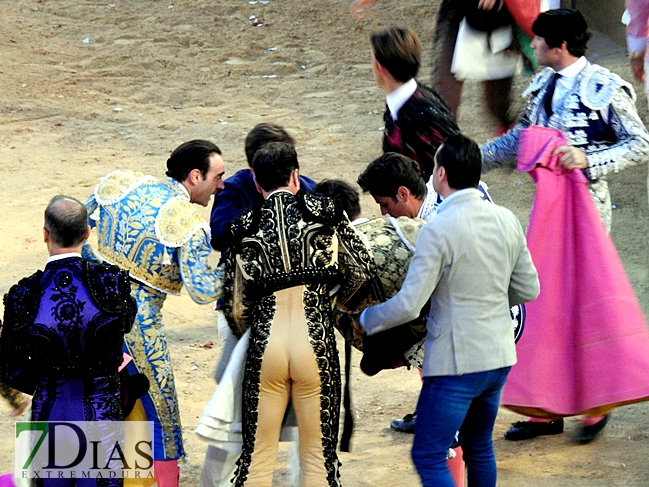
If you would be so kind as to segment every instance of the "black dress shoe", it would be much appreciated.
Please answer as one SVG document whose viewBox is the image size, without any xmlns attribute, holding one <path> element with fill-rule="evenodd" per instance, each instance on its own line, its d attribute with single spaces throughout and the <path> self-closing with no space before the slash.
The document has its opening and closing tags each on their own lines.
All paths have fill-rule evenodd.
<svg viewBox="0 0 649 487">
<path fill-rule="evenodd" d="M 594 424 L 586 426 L 582 424 L 575 434 L 573 438 L 573 442 L 580 444 L 587 444 L 591 442 L 596 438 L 606 425 L 609 418 L 609 414 L 606 414 L 601 420 Z"/>
<path fill-rule="evenodd" d="M 530 439 L 538 436 L 547 435 L 562 434 L 564 427 L 564 423 L 563 419 L 557 419 L 546 422 L 542 422 L 522 421 L 513 423 L 511 428 L 504 434 L 505 439 L 515 441 Z"/>
</svg>

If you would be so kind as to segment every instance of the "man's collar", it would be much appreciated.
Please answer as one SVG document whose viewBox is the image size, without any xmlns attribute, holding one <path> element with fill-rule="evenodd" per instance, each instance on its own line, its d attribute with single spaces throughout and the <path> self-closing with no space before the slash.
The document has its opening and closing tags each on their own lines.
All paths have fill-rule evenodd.
<svg viewBox="0 0 649 487">
<path fill-rule="evenodd" d="M 417 84 L 414 78 L 413 78 L 394 90 L 386 96 L 386 103 L 390 111 L 393 120 L 397 120 L 397 116 L 398 112 L 407 101 L 415 92 L 417 89 Z"/>
<path fill-rule="evenodd" d="M 47 260 L 47 263 L 53 262 L 59 260 L 70 258 L 82 258 L 81 254 L 77 252 L 70 252 L 68 253 L 58 254 L 50 256 Z"/>
<path fill-rule="evenodd" d="M 290 191 L 291 190 L 281 188 L 283 189 L 277 189 L 270 192 L 266 195 L 265 199 L 267 200 L 273 195 L 277 193 L 284 192 L 286 192 L 292 195 L 294 194 Z"/>
<path fill-rule="evenodd" d="M 167 177 L 167 180 L 175 187 L 182 191 L 189 201 L 191 201 L 191 198 L 189 192 L 185 186 L 180 182 L 171 177 Z"/>
<path fill-rule="evenodd" d="M 475 188 L 464 188 L 466 189 L 457 190 L 455 191 L 445 198 L 442 198 L 442 201 L 437 208 L 437 213 L 442 212 L 446 208 L 450 201 L 462 195 L 466 194 L 475 193 L 479 193 L 481 198 L 481 192 Z"/>
<path fill-rule="evenodd" d="M 586 58 L 583 56 L 570 65 L 558 71 L 559 74 L 563 77 L 572 78 L 578 75 L 586 66 L 588 62 Z"/>
</svg>

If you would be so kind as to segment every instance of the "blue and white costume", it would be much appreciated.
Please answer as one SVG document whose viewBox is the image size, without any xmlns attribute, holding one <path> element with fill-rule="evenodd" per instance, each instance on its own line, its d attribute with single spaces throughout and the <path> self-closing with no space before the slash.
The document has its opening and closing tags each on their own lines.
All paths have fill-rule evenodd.
<svg viewBox="0 0 649 487">
<path fill-rule="evenodd" d="M 604 223 L 610 230 L 611 216 L 610 196 L 605 178 L 607 174 L 649 160 L 649 136 L 635 108 L 636 95 L 631 85 L 617 75 L 598 65 L 592 64 L 582 57 L 574 63 L 575 67 L 584 66 L 576 75 L 574 83 L 557 104 L 556 91 L 553 100 L 553 114 L 548 117 L 544 108 L 543 100 L 555 71 L 549 67 L 538 73 L 522 96 L 530 98 L 527 107 L 516 126 L 506 134 L 482 145 L 483 171 L 502 165 L 515 166 L 520 131 L 533 125 L 555 128 L 564 133 L 570 145 L 583 150 L 587 155 L 588 167 L 584 172 L 589 181 L 589 191 Z"/>
<path fill-rule="evenodd" d="M 207 257 L 211 251 L 209 226 L 193 207 L 188 193 L 182 184 L 170 178 L 158 181 L 155 177 L 129 171 L 115 171 L 102 179 L 86 203 L 90 217 L 90 227 L 97 227 L 99 253 L 105 260 L 127 270 L 134 281 L 131 291 L 137 302 L 138 312 L 132 331 L 125 336 L 125 349 L 133 358 L 132 366 L 150 379 L 149 393 L 141 399 L 148 419 L 154 421 L 155 433 L 155 460 L 174 460 L 184 456 L 181 427 L 173 373 L 162 323 L 161 309 L 168 294 L 179 294 L 184 285 L 190 297 L 198 304 L 205 304 L 215 300 L 220 290 L 221 276 L 207 264 Z"/>
</svg>

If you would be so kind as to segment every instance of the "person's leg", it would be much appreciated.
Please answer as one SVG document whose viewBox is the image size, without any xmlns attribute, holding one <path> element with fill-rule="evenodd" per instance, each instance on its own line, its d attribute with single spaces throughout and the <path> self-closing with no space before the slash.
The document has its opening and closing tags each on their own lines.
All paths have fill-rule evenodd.
<svg viewBox="0 0 649 487">
<path fill-rule="evenodd" d="M 489 112 L 497 121 L 499 125 L 498 130 L 500 135 L 505 132 L 514 124 L 515 120 L 511 110 L 512 100 L 511 93 L 513 82 L 513 76 L 508 78 L 489 80 L 483 81 L 484 94 L 484 98 Z"/>
<path fill-rule="evenodd" d="M 283 319 L 282 310 L 278 308 L 269 332 L 266 348 L 263 354 L 260 373 L 258 403 L 256 409 L 256 430 L 254 434 L 254 445 L 250 460 L 245 485 L 249 487 L 271 487 L 277 453 L 282 421 L 286 410 L 290 393 L 290 382 L 288 364 L 290 333 L 288 323 Z M 244 412 L 251 404 L 245 402 L 250 389 L 249 384 L 244 384 Z M 244 449 L 247 442 L 248 429 L 244 427 Z M 249 349 L 249 354 L 253 348 L 253 341 L 251 336 L 251 345 Z M 250 354 L 247 360 L 251 360 Z"/>
<path fill-rule="evenodd" d="M 300 287 L 283 291 L 286 308 L 291 310 L 290 320 L 291 324 L 290 343 L 290 376 L 292 380 L 292 398 L 297 418 L 300 442 L 300 458 L 302 470 L 302 486 L 327 487 L 338 484 L 336 446 L 338 424 L 340 389 L 340 373 L 337 362 L 333 364 L 326 360 L 318 360 L 325 369 L 321 372 L 327 376 L 337 377 L 338 390 L 328 392 L 329 386 L 324 387 L 314 348 L 309 337 L 309 328 L 321 327 L 320 323 L 307 323 L 304 310 L 303 297 L 304 288 Z M 316 340 L 320 353 L 325 354 L 326 340 Z M 326 465 L 328 460 L 334 462 L 336 471 L 329 473 Z"/>
<path fill-rule="evenodd" d="M 483 373 L 477 382 L 475 386 L 484 386 L 484 390 L 473 400 L 460 429 L 464 441 L 463 446 L 464 460 L 467 466 L 468 487 L 495 487 L 497 472 L 492 438 L 494 426 L 498 410 L 501 391 L 511 367 L 507 367 Z"/>
<path fill-rule="evenodd" d="M 232 486 L 231 481 L 234 475 L 236 468 L 236 462 L 240 455 L 239 453 L 228 451 L 211 444 L 208 444 L 199 482 L 199 487 L 221 487 Z"/>
<path fill-rule="evenodd" d="M 450 472 L 447 459 L 449 448 L 453 445 L 456 433 L 462 424 L 474 397 L 482 391 L 476 387 L 473 376 L 477 374 L 469 374 L 462 376 L 424 377 L 424 382 L 417 407 L 417 422 L 412 451 L 412 458 L 422 483 L 423 487 L 456 487 Z"/>
<path fill-rule="evenodd" d="M 460 103 L 463 82 L 456 79 L 451 71 L 451 67 L 460 23 L 465 16 L 460 7 L 461 3 L 457 0 L 443 0 L 438 13 L 433 47 L 434 59 L 431 83 L 451 109 L 457 117 Z"/>
</svg>

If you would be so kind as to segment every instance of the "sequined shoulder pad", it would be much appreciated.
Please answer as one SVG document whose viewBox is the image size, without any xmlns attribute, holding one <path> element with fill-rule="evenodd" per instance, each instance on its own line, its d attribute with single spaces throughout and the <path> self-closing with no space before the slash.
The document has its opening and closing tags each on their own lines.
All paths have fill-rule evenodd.
<svg viewBox="0 0 649 487">
<path fill-rule="evenodd" d="M 110 315 L 120 315 L 128 311 L 128 305 L 130 297 L 130 285 L 127 271 L 125 271 L 114 265 L 104 263 L 96 264 L 84 260 L 84 265 L 88 287 L 94 301 L 101 310 Z"/>
<path fill-rule="evenodd" d="M 199 231 L 203 231 L 210 235 L 210 229 L 207 223 L 194 208 L 192 204 L 185 197 L 178 197 L 172 198 L 162 205 L 156 217 L 155 227 L 156 231 L 156 235 L 160 242 L 169 247 L 179 247 L 189 241 L 193 235 Z"/>
<path fill-rule="evenodd" d="M 333 199 L 320 194 L 307 194 L 303 192 L 299 192 L 296 196 L 298 204 L 303 214 L 304 221 L 312 221 L 328 225 L 334 226 L 342 220 L 343 215 L 343 211 L 335 206 Z"/>
<path fill-rule="evenodd" d="M 390 224 L 392 225 L 403 242 L 407 247 L 414 251 L 419 232 L 424 224 L 427 222 L 420 218 L 410 218 L 403 216 L 397 218 L 389 217 Z"/>
<path fill-rule="evenodd" d="M 548 83 L 549 79 L 553 76 L 554 72 L 551 68 L 546 68 L 535 76 L 525 91 L 523 92 L 522 97 L 526 98 L 536 93 L 544 86 Z"/>
<path fill-rule="evenodd" d="M 621 78 L 616 74 L 601 66 L 595 65 L 591 65 L 584 69 L 579 88 L 579 92 L 581 100 L 584 105 L 592 110 L 605 110 L 611 103 L 614 96 L 620 87 L 624 87 L 631 98 L 635 102 L 636 96 L 632 86 Z"/>
<path fill-rule="evenodd" d="M 94 193 L 96 201 L 101 205 L 109 205 L 121 200 L 127 195 L 142 184 L 148 184 L 157 182 L 155 177 L 146 175 L 142 173 L 128 170 L 118 170 L 110 173 L 100 180 L 95 189 Z"/>
<path fill-rule="evenodd" d="M 6 320 L 3 326 L 18 329 L 33 324 L 37 314 L 43 292 L 40 285 L 42 274 L 40 270 L 28 277 L 22 279 L 10 289 L 8 293 L 4 295 L 5 316 Z"/>
</svg>

